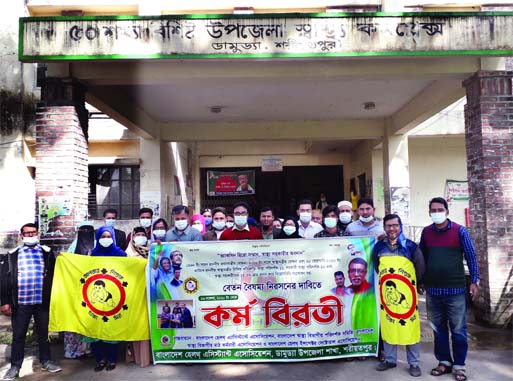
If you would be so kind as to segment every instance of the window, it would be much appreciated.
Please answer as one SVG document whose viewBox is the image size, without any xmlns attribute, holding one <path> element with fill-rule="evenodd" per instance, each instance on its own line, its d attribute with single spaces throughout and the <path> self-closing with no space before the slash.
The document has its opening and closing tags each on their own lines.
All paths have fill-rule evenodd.
<svg viewBox="0 0 513 381">
<path fill-rule="evenodd" d="M 118 210 L 118 219 L 133 219 L 138 217 L 138 211 L 140 207 L 139 195 L 140 191 L 140 179 L 139 166 L 121 166 L 114 165 L 110 166 L 89 166 L 89 181 L 90 185 L 89 194 L 89 213 L 91 218 L 102 218 L 104 210 L 108 208 L 114 208 Z"/>
</svg>

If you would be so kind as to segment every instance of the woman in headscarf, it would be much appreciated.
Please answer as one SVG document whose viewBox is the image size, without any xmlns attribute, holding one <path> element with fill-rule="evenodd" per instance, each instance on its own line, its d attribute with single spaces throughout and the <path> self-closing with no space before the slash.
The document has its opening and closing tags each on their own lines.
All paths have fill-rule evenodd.
<svg viewBox="0 0 513 381">
<path fill-rule="evenodd" d="M 159 218 L 153 223 L 152 230 L 152 242 L 158 243 L 159 244 L 165 241 L 165 236 L 168 230 L 169 230 L 169 226 L 165 219 L 161 218 Z"/>
<path fill-rule="evenodd" d="M 81 255 L 90 255 L 95 243 L 94 227 L 90 221 L 83 221 L 79 227 L 77 233 L 77 237 L 73 242 L 68 249 L 68 253 L 73 253 Z M 75 359 L 80 358 L 91 352 L 90 351 L 88 344 L 83 341 L 83 335 L 73 332 L 64 332 L 64 358 Z"/>
<path fill-rule="evenodd" d="M 116 368 L 116 360 L 118 348 L 118 341 L 106 341 L 93 338 L 84 338 L 84 340 L 91 343 L 91 348 L 96 361 L 95 372 L 101 371 L 105 368 L 108 372 Z M 115 235 L 113 228 L 109 226 L 102 226 L 95 232 L 96 244 L 90 255 L 93 256 L 121 256 L 126 257 L 127 255 L 122 249 L 117 246 L 114 239 Z"/>
<path fill-rule="evenodd" d="M 205 234 L 206 230 L 205 216 L 204 218 L 203 215 L 197 214 L 196 214 L 191 217 L 190 221 L 191 227 L 196 229 L 200 231 L 201 235 Z"/>
<path fill-rule="evenodd" d="M 151 364 L 151 359 L 150 340 L 143 340 L 139 341 L 135 341 L 127 343 L 126 360 L 128 362 L 134 362 L 142 367 L 145 367 Z M 142 227 L 137 227 L 133 229 L 131 236 L 131 240 L 126 251 L 127 256 L 147 259 L 150 247 L 150 245 L 147 238 L 145 229 Z"/>
<path fill-rule="evenodd" d="M 301 238 L 298 233 L 299 228 L 297 220 L 293 217 L 289 216 L 283 220 L 282 228 L 279 237 L 278 235 L 278 239 L 300 238 Z"/>
</svg>

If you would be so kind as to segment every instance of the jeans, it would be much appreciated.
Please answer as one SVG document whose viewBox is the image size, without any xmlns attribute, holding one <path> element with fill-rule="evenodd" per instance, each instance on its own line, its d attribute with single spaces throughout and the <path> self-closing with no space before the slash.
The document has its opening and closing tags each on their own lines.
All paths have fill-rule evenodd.
<svg viewBox="0 0 513 381">
<path fill-rule="evenodd" d="M 437 360 L 441 363 L 447 366 L 453 366 L 454 369 L 465 369 L 465 362 L 468 348 L 467 337 L 466 312 L 466 297 L 465 293 L 448 296 L 437 296 L 427 295 L 426 300 L 427 312 L 429 323 L 434 332 L 434 353 Z M 449 328 L 451 332 L 452 348 L 452 357 L 451 355 L 449 341 Z"/>
<path fill-rule="evenodd" d="M 407 361 L 409 365 L 418 366 L 420 365 L 420 342 L 415 344 L 409 345 L 404 346 L 406 347 Z M 397 349 L 398 345 L 390 344 L 383 340 L 385 358 L 385 362 L 397 364 Z"/>
<path fill-rule="evenodd" d="M 40 305 L 19 305 L 11 319 L 13 334 L 11 354 L 11 365 L 21 369 L 24 357 L 25 340 L 31 318 L 33 315 L 36 330 L 39 348 L 39 359 L 42 364 L 50 359 L 50 347 L 48 339 L 49 313 L 48 305 L 47 307 Z"/>
<path fill-rule="evenodd" d="M 99 340 L 101 341 L 93 342 L 91 344 L 91 350 L 94 356 L 97 363 L 99 363 L 102 361 L 106 361 L 110 364 L 115 364 L 117 356 L 118 344 L 116 343 L 109 343 Z"/>
</svg>

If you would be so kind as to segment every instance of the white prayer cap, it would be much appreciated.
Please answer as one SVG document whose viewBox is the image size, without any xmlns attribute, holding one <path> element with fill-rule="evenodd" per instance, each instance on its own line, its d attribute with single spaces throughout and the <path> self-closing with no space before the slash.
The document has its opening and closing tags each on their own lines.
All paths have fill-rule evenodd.
<svg viewBox="0 0 513 381">
<path fill-rule="evenodd" d="M 352 203 L 348 201 L 344 200 L 345 201 L 340 201 L 337 205 L 338 209 L 339 208 L 343 206 L 346 206 L 352 209 Z"/>
</svg>

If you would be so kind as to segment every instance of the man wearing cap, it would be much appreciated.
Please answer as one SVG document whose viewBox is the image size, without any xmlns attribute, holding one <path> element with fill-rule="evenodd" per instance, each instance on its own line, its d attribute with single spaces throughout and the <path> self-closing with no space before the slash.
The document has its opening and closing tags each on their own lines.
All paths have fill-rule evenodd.
<svg viewBox="0 0 513 381">
<path fill-rule="evenodd" d="M 338 226 L 340 230 L 344 233 L 347 227 L 352 221 L 353 213 L 352 209 L 352 205 L 350 201 L 342 200 L 344 201 L 340 201 L 337 205 L 339 212 L 339 217 Z"/>
</svg>

